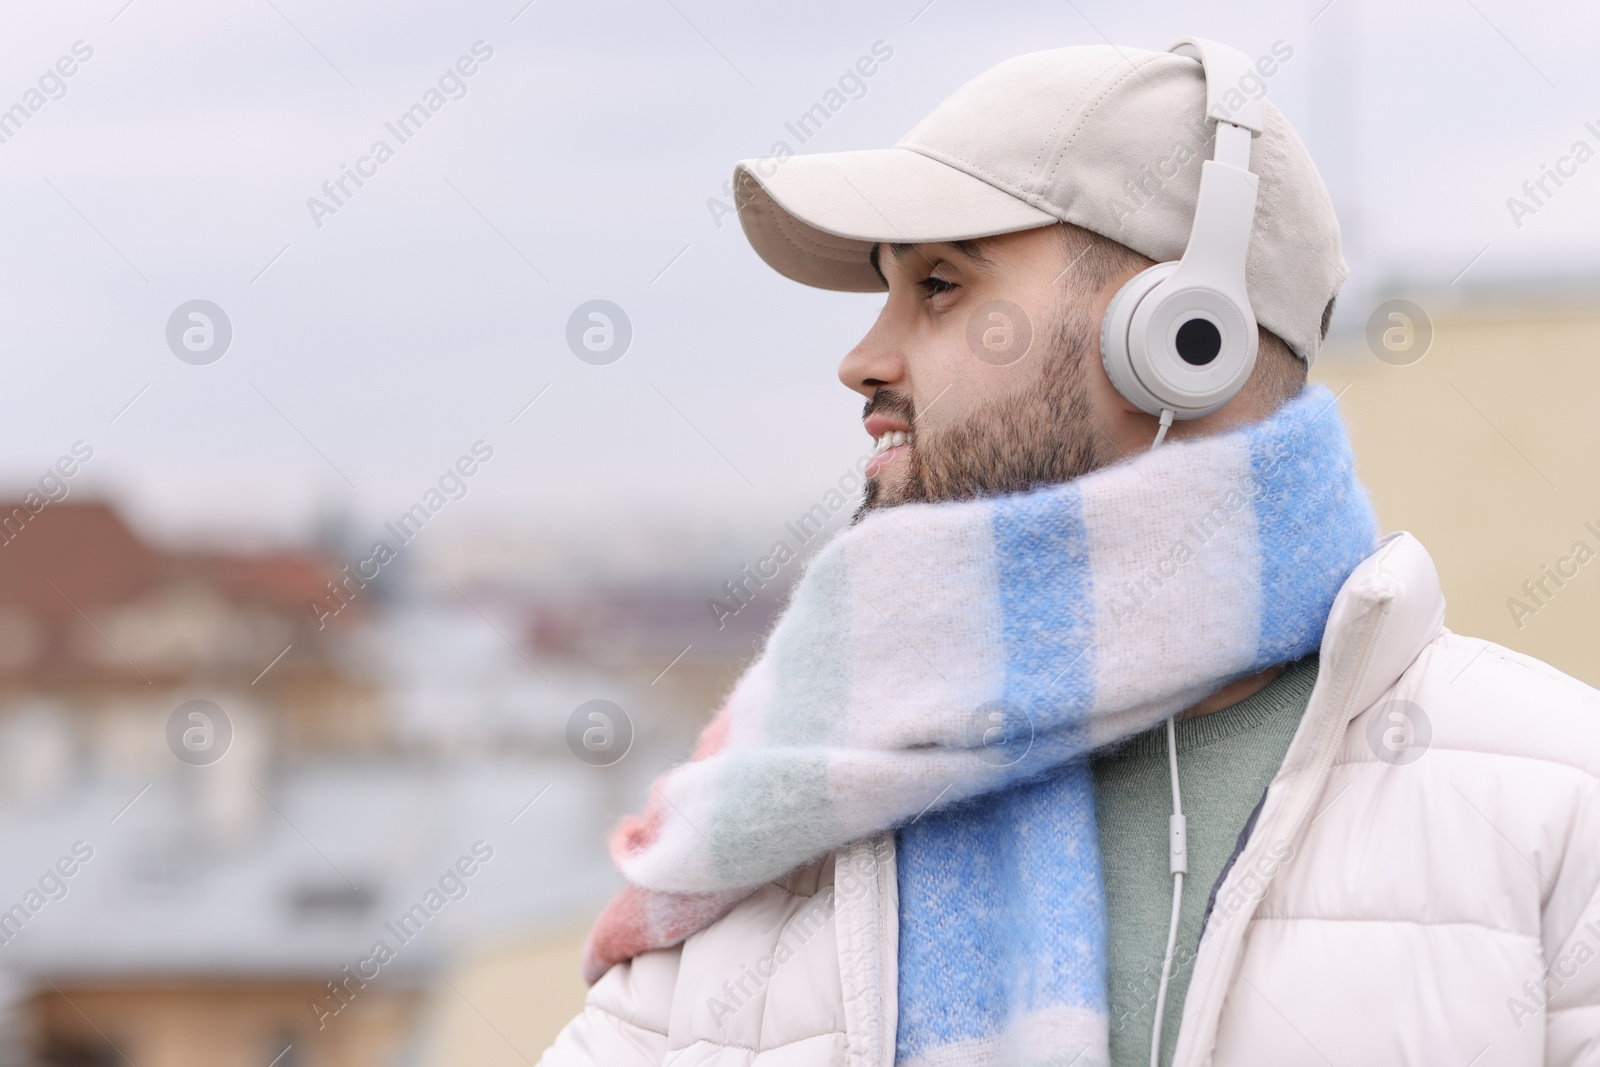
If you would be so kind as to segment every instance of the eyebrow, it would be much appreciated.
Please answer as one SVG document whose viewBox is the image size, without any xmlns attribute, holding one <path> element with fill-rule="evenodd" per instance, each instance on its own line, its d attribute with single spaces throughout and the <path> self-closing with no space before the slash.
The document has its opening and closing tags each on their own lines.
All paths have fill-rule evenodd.
<svg viewBox="0 0 1600 1067">
<path fill-rule="evenodd" d="M 977 238 L 942 242 L 932 242 L 945 245 L 955 250 L 965 258 L 978 265 L 991 266 L 992 261 Z M 889 243 L 887 247 L 898 262 L 913 254 L 917 254 L 917 245 L 910 243 Z M 875 243 L 869 254 L 869 261 L 874 271 L 887 287 L 888 283 L 880 265 L 880 252 L 885 243 Z"/>
</svg>

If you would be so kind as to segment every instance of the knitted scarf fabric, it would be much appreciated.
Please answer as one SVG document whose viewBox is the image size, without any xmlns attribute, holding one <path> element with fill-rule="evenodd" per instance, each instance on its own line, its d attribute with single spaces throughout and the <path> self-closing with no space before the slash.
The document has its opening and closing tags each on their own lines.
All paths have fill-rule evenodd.
<svg viewBox="0 0 1600 1067">
<path fill-rule="evenodd" d="M 593 983 L 611 964 L 679 941 L 713 922 L 760 885 L 833 848 L 898 827 L 900 916 L 897 1061 L 920 1064 L 1106 1064 L 1108 1053 L 1106 922 L 1088 753 L 1151 727 L 1237 678 L 1316 649 L 1339 586 L 1376 543 L 1376 525 L 1331 394 L 1313 386 L 1262 422 L 1220 435 L 1179 441 L 1057 486 L 1001 498 L 885 508 L 834 538 L 813 558 L 761 653 L 704 731 L 690 760 L 659 778 L 642 815 L 626 819 L 612 835 L 610 852 L 629 884 L 600 917 L 586 946 L 585 975 Z"/>
</svg>

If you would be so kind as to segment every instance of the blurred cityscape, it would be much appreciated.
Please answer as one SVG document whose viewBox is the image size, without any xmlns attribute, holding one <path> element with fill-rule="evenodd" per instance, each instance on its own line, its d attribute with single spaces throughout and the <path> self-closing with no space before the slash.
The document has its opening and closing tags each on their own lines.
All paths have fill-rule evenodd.
<svg viewBox="0 0 1600 1067">
<path fill-rule="evenodd" d="M 617 885 L 602 852 L 607 825 L 642 801 L 647 777 L 681 755 L 778 603 L 778 589 L 717 626 L 703 583 L 557 586 L 528 574 L 484 568 L 490 552 L 393 562 L 367 581 L 339 561 L 368 554 L 344 543 L 233 555 L 163 548 L 138 534 L 109 503 L 73 498 L 0 504 L 0 846 L 9 873 L 0 905 L 0 1064 L 47 1067 L 364 1065 L 435 1062 L 454 1001 L 475 1013 L 474 966 L 504 967 L 507 948 L 560 944 L 561 963 L 517 984 L 520 1022 L 570 1016 L 579 1004 L 575 938 Z M 581 715 L 576 745 L 568 722 L 592 700 L 610 701 L 604 721 Z"/>
</svg>

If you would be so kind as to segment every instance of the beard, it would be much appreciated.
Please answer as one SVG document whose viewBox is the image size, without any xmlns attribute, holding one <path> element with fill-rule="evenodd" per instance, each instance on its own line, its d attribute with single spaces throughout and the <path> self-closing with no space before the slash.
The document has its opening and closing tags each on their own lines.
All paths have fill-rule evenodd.
<svg viewBox="0 0 1600 1067">
<path fill-rule="evenodd" d="M 959 422 L 933 430 L 921 424 L 914 402 L 904 393 L 881 386 L 867 404 L 862 417 L 877 411 L 897 416 L 912 427 L 912 439 L 901 461 L 906 471 L 898 480 L 886 483 L 878 475 L 867 480 L 863 500 L 851 520 L 853 525 L 874 510 L 910 503 L 966 500 L 1018 493 L 1068 481 L 1110 463 L 1110 449 L 1101 447 L 1093 423 L 1084 362 L 1094 356 L 1098 323 L 1087 323 L 1082 315 L 1063 312 L 1042 355 L 1046 363 L 1036 381 L 1023 390 L 997 400 Z"/>
</svg>

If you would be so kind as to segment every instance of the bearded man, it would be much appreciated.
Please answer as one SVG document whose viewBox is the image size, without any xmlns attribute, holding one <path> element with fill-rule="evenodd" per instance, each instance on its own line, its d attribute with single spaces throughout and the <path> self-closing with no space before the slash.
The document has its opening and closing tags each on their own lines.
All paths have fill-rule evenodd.
<svg viewBox="0 0 1600 1067">
<path fill-rule="evenodd" d="M 783 275 L 823 289 L 888 292 L 877 322 L 840 363 L 839 378 L 866 399 L 864 426 L 878 446 L 857 521 L 813 558 L 762 652 L 705 731 L 691 761 L 668 772 L 611 843 L 628 885 L 597 922 L 587 947 L 588 1005 L 545 1056 L 545 1064 L 930 1065 L 1600 1064 L 1600 739 L 1600 693 L 1532 659 L 1446 630 L 1439 579 L 1424 547 L 1404 532 L 1379 537 L 1332 395 L 1305 383 L 1345 273 L 1330 199 L 1301 141 L 1261 93 L 1277 62 L 1189 39 L 1174 54 L 1096 47 L 1041 52 L 1006 61 L 962 87 L 892 149 L 743 162 L 735 172 L 742 223 L 756 251 Z"/>
</svg>

